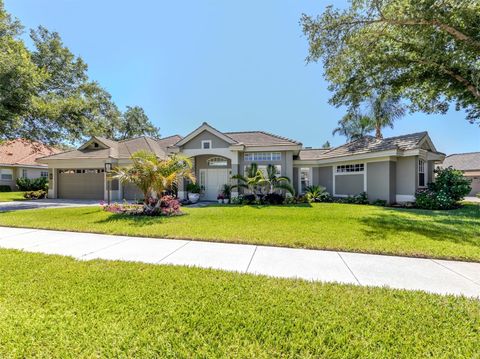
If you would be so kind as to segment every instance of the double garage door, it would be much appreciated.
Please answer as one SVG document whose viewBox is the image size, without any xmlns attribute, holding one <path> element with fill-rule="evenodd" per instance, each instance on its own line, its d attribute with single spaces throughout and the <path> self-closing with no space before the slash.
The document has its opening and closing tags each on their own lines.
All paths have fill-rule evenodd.
<svg viewBox="0 0 480 359">
<path fill-rule="evenodd" d="M 67 169 L 65 170 L 59 170 L 57 176 L 57 192 L 58 198 L 73 199 L 93 199 L 100 200 L 104 199 L 104 169 Z"/>
</svg>

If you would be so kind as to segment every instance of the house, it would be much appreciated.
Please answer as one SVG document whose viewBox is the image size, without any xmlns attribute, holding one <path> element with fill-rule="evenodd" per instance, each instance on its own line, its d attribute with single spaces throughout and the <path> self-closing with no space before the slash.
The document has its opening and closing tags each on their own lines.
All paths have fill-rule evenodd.
<svg viewBox="0 0 480 359">
<path fill-rule="evenodd" d="M 255 162 L 262 171 L 270 164 L 275 165 L 279 174 L 289 177 L 298 193 L 303 193 L 308 185 L 322 185 L 337 198 L 367 192 L 371 200 L 381 199 L 390 203 L 412 201 L 416 190 L 425 186 L 432 180 L 435 163 L 443 161 L 445 155 L 436 150 L 427 132 L 418 133 L 383 139 L 368 137 L 331 149 L 316 149 L 304 148 L 300 142 L 284 137 L 261 131 L 233 132 L 222 132 L 205 123 L 184 137 L 176 135 L 158 140 L 143 137 L 116 142 L 95 136 L 76 150 L 44 157 L 40 161 L 48 165 L 52 179 L 49 192 L 49 197 L 103 199 L 107 197 L 105 165 L 120 166 L 129 165 L 131 153 L 141 149 L 148 150 L 163 158 L 173 153 L 179 153 L 192 158 L 197 179 L 203 190 L 202 196 L 204 200 L 215 200 L 222 185 L 230 181 L 231 176 L 244 173 L 248 166 Z M 140 192 L 131 185 L 124 185 L 111 181 L 111 199 L 137 199 L 141 197 Z M 180 197 L 186 197 L 185 186 L 182 182 L 179 192 Z"/>
<path fill-rule="evenodd" d="M 5 141 L 0 144 L 0 186 L 8 186 L 13 190 L 17 190 L 16 179 L 21 177 L 26 178 L 33 179 L 41 177 L 48 177 L 48 167 L 46 164 L 37 162 L 37 158 L 62 152 L 55 148 L 41 144 L 41 143 L 19 139 L 17 140 Z"/>
<path fill-rule="evenodd" d="M 464 176 L 472 180 L 471 185 L 472 189 L 469 195 L 474 196 L 480 192 L 480 152 L 473 152 L 471 153 L 463 153 L 448 155 L 443 162 L 439 167 L 447 168 L 451 166 L 456 169 L 464 172 Z"/>
</svg>

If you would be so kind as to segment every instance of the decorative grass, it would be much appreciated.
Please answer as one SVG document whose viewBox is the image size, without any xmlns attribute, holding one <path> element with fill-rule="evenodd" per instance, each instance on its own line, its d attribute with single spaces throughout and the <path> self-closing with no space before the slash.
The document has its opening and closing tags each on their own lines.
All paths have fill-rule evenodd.
<svg viewBox="0 0 480 359">
<path fill-rule="evenodd" d="M 465 260 L 480 261 L 480 206 L 471 204 L 457 210 L 447 211 L 433 211 L 398 209 L 370 206 L 339 204 L 313 204 L 315 205 L 265 207 L 259 206 L 212 206 L 201 208 L 184 208 L 186 215 L 172 218 L 127 216 L 108 213 L 97 207 L 42 209 L 0 213 L 0 225 L 9 226 L 92 232 L 136 236 L 178 238 L 308 248 L 324 249 Z"/>
</svg>

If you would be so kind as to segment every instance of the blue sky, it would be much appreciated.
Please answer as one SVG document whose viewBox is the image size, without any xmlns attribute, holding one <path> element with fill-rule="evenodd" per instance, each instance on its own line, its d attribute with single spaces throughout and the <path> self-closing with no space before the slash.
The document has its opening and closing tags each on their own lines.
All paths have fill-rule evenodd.
<svg viewBox="0 0 480 359">
<path fill-rule="evenodd" d="M 67 46 L 76 54 L 82 56 L 89 66 L 89 75 L 109 91 L 121 109 L 128 105 L 141 105 L 155 124 L 161 128 L 162 137 L 177 133 L 184 136 L 205 121 L 222 131 L 251 130 L 265 130 L 302 141 L 305 146 L 319 147 L 328 139 L 332 145 L 342 144 L 346 139 L 330 134 L 344 111 L 328 105 L 329 94 L 320 64 L 305 64 L 307 43 L 301 32 L 299 20 L 301 13 L 318 14 L 334 0 L 277 0 L 197 1 L 57 0 L 5 0 L 6 9 L 20 20 L 28 28 L 43 25 L 60 33 Z M 411 114 L 398 122 L 393 130 L 385 130 L 385 136 L 428 130 L 438 150 L 448 153 L 480 151 L 480 127 L 467 123 L 463 113 L 452 110 L 446 115 Z M 335 1 L 336 6 L 344 6 L 347 1 Z"/>
</svg>

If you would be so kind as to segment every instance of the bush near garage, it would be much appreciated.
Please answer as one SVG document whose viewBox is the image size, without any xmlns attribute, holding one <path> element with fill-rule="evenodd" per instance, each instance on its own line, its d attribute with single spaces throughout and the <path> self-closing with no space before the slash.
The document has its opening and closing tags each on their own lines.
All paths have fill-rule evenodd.
<svg viewBox="0 0 480 359">
<path fill-rule="evenodd" d="M 0 192 L 12 192 L 12 190 L 10 186 L 6 185 L 0 185 Z"/>
</svg>

